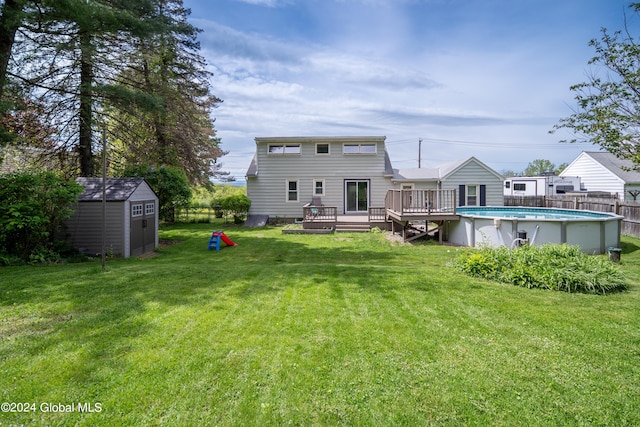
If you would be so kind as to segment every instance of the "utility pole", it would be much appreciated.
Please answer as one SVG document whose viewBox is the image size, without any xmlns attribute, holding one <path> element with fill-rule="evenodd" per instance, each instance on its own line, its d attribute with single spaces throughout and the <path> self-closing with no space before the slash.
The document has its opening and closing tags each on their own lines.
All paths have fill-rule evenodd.
<svg viewBox="0 0 640 427">
<path fill-rule="evenodd" d="M 422 138 L 419 138 L 419 145 L 418 162 L 418 168 L 421 168 L 421 150 Z"/>
<path fill-rule="evenodd" d="M 106 197 L 106 191 L 107 149 L 106 126 L 103 130 L 102 138 L 103 146 L 103 159 L 102 182 L 102 246 L 101 250 L 102 254 L 102 272 L 104 272 L 106 268 L 106 214 L 107 210 Z"/>
</svg>

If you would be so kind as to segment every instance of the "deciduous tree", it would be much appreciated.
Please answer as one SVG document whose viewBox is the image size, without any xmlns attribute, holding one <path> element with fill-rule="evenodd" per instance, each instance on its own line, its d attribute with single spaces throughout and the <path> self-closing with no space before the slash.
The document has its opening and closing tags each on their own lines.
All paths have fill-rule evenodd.
<svg viewBox="0 0 640 427">
<path fill-rule="evenodd" d="M 576 107 L 573 114 L 566 118 L 561 119 L 551 132 L 565 127 L 576 135 L 570 142 L 586 141 L 594 143 L 620 158 L 632 160 L 635 166 L 640 167 L 640 47 L 637 42 L 637 28 L 632 28 L 625 25 L 625 30 L 612 33 L 603 28 L 601 39 L 591 39 L 589 45 L 595 49 L 595 56 L 589 61 L 590 73 L 587 81 L 572 86 L 571 90 L 575 93 Z M 636 15 L 640 10 L 640 3 L 631 3 L 630 7 Z"/>
</svg>

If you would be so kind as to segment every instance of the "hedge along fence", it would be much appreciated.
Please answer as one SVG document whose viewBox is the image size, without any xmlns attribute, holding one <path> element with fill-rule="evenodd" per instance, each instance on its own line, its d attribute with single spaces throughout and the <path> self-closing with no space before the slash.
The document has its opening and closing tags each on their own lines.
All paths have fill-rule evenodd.
<svg viewBox="0 0 640 427">
<path fill-rule="evenodd" d="M 242 223 L 245 220 L 251 204 L 250 200 L 244 195 L 232 195 L 220 199 L 214 200 L 209 206 L 205 205 L 201 205 L 181 208 L 176 210 L 176 214 L 175 218 L 177 222 L 196 223 L 209 223 L 214 218 L 225 218 L 225 222 L 231 217 L 236 224 Z"/>
<path fill-rule="evenodd" d="M 218 212 L 223 213 L 214 207 L 186 207 L 184 208 L 177 208 L 175 214 L 175 221 L 181 223 L 210 223 L 215 218 L 222 218 L 222 215 L 218 216 Z"/>
<path fill-rule="evenodd" d="M 550 208 L 585 210 L 610 213 L 614 213 L 624 217 L 622 224 L 622 234 L 640 238 L 640 202 L 634 201 L 622 201 L 615 197 L 607 198 L 598 198 L 578 196 L 505 196 L 504 201 L 505 206 L 547 207 Z"/>
</svg>

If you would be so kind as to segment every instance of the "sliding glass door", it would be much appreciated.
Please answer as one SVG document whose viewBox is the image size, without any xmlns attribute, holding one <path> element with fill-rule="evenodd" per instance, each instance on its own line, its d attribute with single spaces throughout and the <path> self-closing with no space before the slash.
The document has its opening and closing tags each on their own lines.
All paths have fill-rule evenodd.
<svg viewBox="0 0 640 427">
<path fill-rule="evenodd" d="M 345 209 L 346 213 L 367 213 L 369 205 L 369 180 L 345 180 Z"/>
</svg>

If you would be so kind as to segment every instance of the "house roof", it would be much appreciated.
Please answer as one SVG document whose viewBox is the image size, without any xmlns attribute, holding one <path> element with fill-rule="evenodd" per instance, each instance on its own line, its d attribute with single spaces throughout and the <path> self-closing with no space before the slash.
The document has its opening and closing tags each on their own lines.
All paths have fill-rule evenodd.
<svg viewBox="0 0 640 427">
<path fill-rule="evenodd" d="M 473 156 L 468 158 L 451 162 L 432 168 L 394 169 L 394 175 L 393 180 L 402 181 L 436 181 L 445 179 L 449 176 L 457 171 L 468 163 L 475 162 L 498 178 L 503 180 L 502 176 L 474 157 Z"/>
<path fill-rule="evenodd" d="M 394 169 L 394 174 L 393 179 L 403 181 L 436 181 L 440 179 L 440 172 L 439 168 L 408 168 L 406 169 Z"/>
<path fill-rule="evenodd" d="M 610 152 L 601 151 L 595 152 L 586 152 L 585 150 L 584 154 L 590 157 L 626 183 L 640 183 L 640 172 L 634 170 L 634 166 L 632 161 L 624 159 L 620 159 Z"/>
<path fill-rule="evenodd" d="M 383 142 L 386 140 L 386 136 L 291 136 L 287 137 L 255 137 L 255 143 L 289 143 L 306 143 L 329 142 L 348 142 L 352 143 Z"/>
<path fill-rule="evenodd" d="M 256 155 L 254 154 L 248 169 L 246 173 L 246 177 L 256 177 L 258 172 Z"/>
<path fill-rule="evenodd" d="M 144 182 L 144 178 L 107 178 L 105 193 L 107 201 L 122 201 L 127 200 L 140 185 Z M 84 187 L 84 191 L 78 198 L 79 201 L 102 201 L 102 178 L 92 178 L 80 177 L 75 180 Z"/>
</svg>

